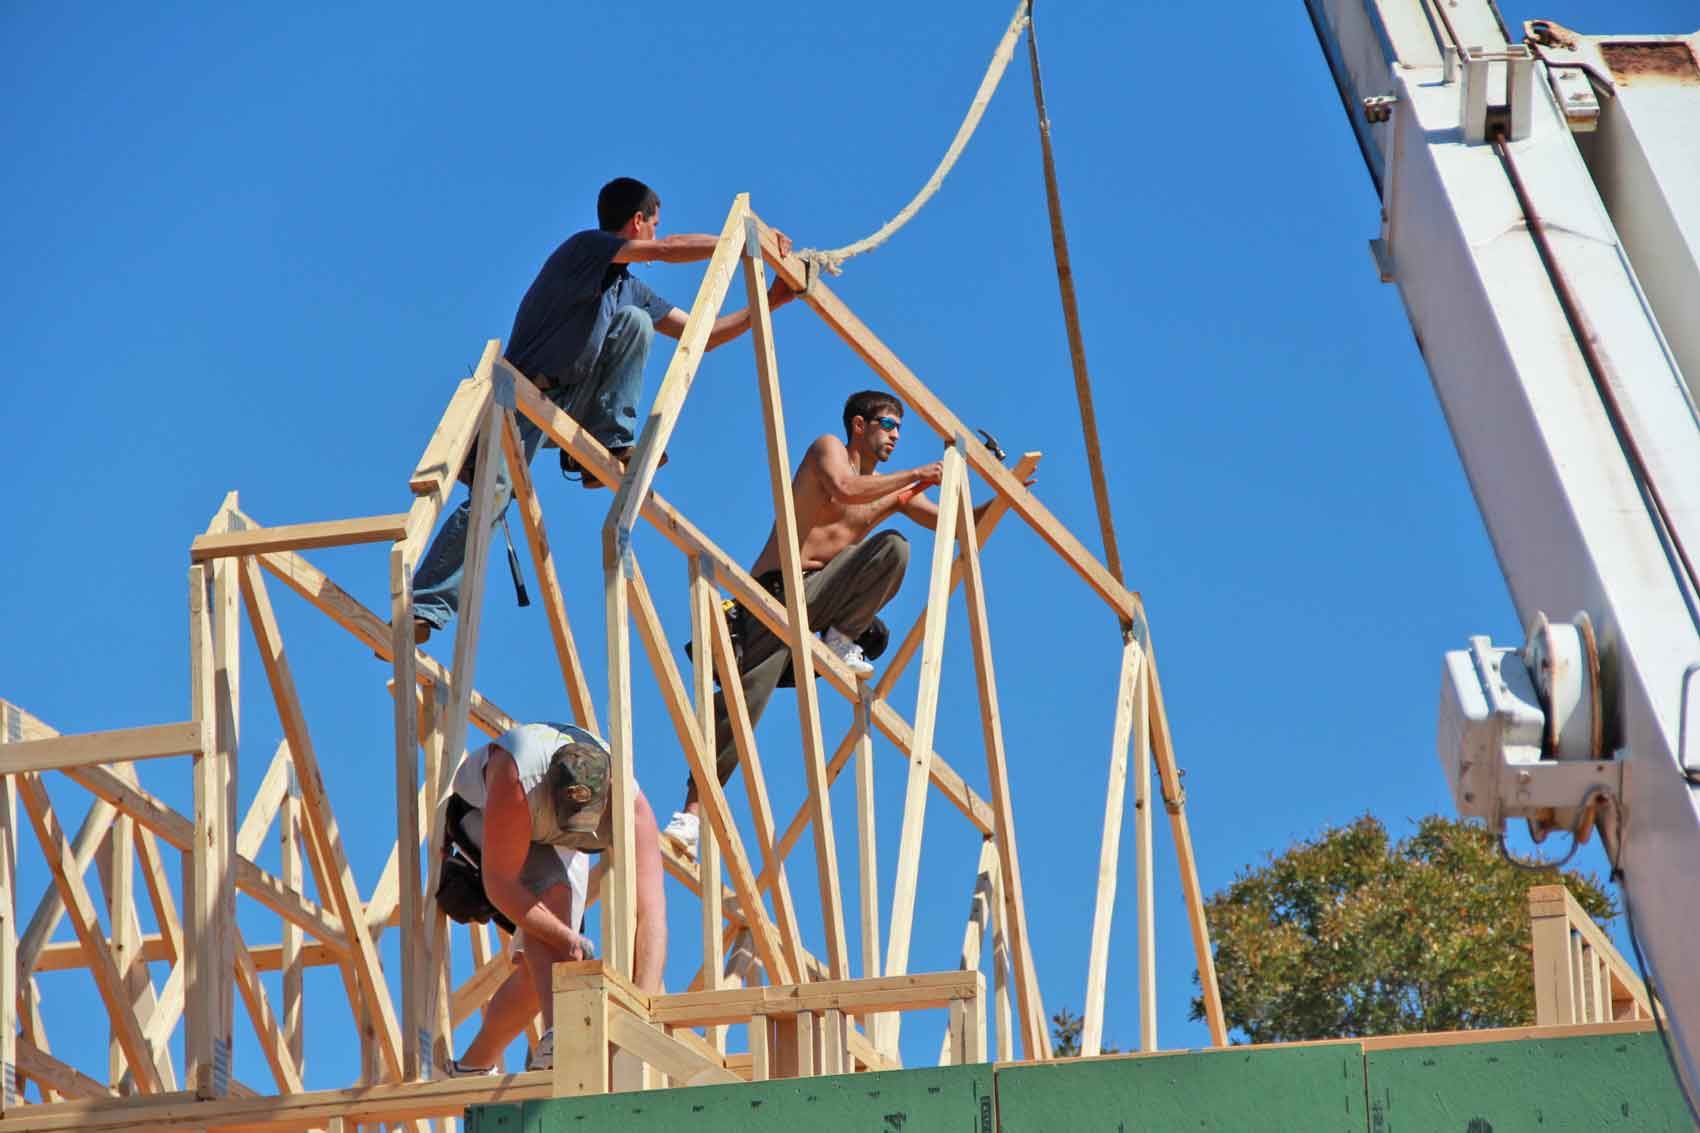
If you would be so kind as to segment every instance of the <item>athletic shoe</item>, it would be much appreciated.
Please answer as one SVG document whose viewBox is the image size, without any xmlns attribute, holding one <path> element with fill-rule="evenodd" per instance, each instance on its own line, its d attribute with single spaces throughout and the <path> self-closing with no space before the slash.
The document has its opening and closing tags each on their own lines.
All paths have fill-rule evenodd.
<svg viewBox="0 0 1700 1133">
<path fill-rule="evenodd" d="M 667 826 L 661 832 L 678 842 L 686 853 L 695 858 L 697 854 L 700 835 L 700 821 L 698 816 L 689 812 L 675 812 Z"/>
<path fill-rule="evenodd" d="M 532 1050 L 528 1056 L 526 1064 L 527 1071 L 548 1070 L 552 1069 L 553 1063 L 553 1033 L 552 1028 L 544 1032 L 541 1039 Z"/>
<path fill-rule="evenodd" d="M 837 628 L 833 627 L 828 629 L 823 639 L 827 646 L 851 671 L 859 679 L 869 677 L 874 671 L 874 667 L 866 658 L 860 645 Z"/>
<path fill-rule="evenodd" d="M 459 1078 L 483 1076 L 499 1076 L 502 1072 L 499 1066 L 478 1067 L 465 1065 L 458 1060 L 452 1058 L 447 1061 L 444 1067 L 445 1076 L 451 1078 Z"/>
</svg>

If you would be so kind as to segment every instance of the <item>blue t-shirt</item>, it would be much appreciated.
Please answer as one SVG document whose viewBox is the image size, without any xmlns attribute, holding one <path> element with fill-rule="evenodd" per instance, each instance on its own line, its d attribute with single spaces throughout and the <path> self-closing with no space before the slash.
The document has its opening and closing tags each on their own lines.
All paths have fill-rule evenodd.
<svg viewBox="0 0 1700 1133">
<path fill-rule="evenodd" d="M 551 254 L 519 305 L 505 352 L 507 359 L 525 375 L 570 384 L 582 379 L 594 366 L 614 313 L 622 306 L 640 307 L 657 322 L 673 308 L 613 258 L 626 241 L 621 235 L 600 230 L 586 230 L 571 236 Z"/>
</svg>

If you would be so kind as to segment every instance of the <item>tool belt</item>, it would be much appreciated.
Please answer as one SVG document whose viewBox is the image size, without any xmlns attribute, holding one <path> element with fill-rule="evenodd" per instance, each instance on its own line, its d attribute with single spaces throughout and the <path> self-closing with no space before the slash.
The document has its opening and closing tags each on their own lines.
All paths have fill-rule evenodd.
<svg viewBox="0 0 1700 1133">
<path fill-rule="evenodd" d="M 462 821 L 474 808 L 457 794 L 451 794 L 446 805 L 443 854 L 436 897 L 439 907 L 450 919 L 462 924 L 494 922 L 511 935 L 515 930 L 513 922 L 499 911 L 488 899 L 482 878 L 480 850 L 464 829 Z"/>
</svg>

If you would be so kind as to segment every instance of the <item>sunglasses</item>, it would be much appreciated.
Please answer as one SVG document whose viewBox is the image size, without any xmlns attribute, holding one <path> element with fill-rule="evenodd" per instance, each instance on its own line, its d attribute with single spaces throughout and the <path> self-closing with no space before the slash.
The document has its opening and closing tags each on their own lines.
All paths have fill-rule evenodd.
<svg viewBox="0 0 1700 1133">
<path fill-rule="evenodd" d="M 888 432 L 894 432 L 899 430 L 902 423 L 901 419 L 888 416 L 879 416 L 868 419 L 869 424 L 876 425 Z"/>
</svg>

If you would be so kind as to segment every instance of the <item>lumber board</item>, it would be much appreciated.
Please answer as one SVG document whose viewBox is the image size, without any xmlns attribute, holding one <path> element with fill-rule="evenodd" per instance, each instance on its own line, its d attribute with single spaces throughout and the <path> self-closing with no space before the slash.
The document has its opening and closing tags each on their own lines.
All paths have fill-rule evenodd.
<svg viewBox="0 0 1700 1133">
<path fill-rule="evenodd" d="M 1170 823 L 1194 953 L 1206 1021 L 1214 1047 L 1226 1047 L 1229 1041 L 1208 927 L 1185 806 L 1185 792 L 1170 733 L 1154 642 L 1148 630 L 1144 641 L 1150 726 L 1150 742 Z"/>
<path fill-rule="evenodd" d="M 309 962 L 300 928 L 285 920 L 281 926 L 281 940 L 276 952 L 275 967 L 282 971 L 282 1025 L 284 1042 L 300 1073 L 305 1073 L 304 1028 L 304 968 Z M 279 808 L 280 876 L 284 884 L 299 890 L 304 881 L 300 842 L 299 800 L 292 783 Z M 320 946 L 314 950 L 328 956 Z M 254 955 L 257 967 L 260 956 Z"/>
<path fill-rule="evenodd" d="M 1009 985 L 1012 966 L 1008 943 L 1007 912 L 1001 876 L 996 870 L 993 875 L 993 892 L 991 904 L 993 923 L 993 951 L 992 960 L 994 981 L 993 1008 L 997 1046 L 995 1062 L 1008 1062 L 1014 1058 L 1014 1044 L 1015 1026 Z"/>
<path fill-rule="evenodd" d="M 809 623 L 808 606 L 784 420 L 780 383 L 764 271 L 758 254 L 744 259 L 744 273 L 764 421 L 770 485 L 774 506 L 775 530 L 784 581 L 787 627 L 781 638 L 791 649 L 804 766 L 807 773 L 815 854 L 829 969 L 835 979 L 848 977 L 849 965 L 836 842 L 813 658 L 814 632 Z"/>
<path fill-rule="evenodd" d="M 198 753 L 201 738 L 194 720 L 69 735 L 9 744 L 0 753 L 0 774 L 57 770 L 89 764 L 147 759 Z"/>
<path fill-rule="evenodd" d="M 611 838 L 602 890 L 605 897 L 602 925 L 602 953 L 618 971 L 630 975 L 635 970 L 636 884 L 633 808 L 635 800 L 633 721 L 631 699 L 630 593 L 625 580 L 635 561 L 629 547 L 621 549 L 613 529 L 603 529 L 604 600 L 608 686 L 609 743 L 611 770 L 609 805 L 612 809 Z"/>
<path fill-rule="evenodd" d="M 1080 1037 L 1081 1056 L 1094 1057 L 1101 1052 L 1102 1029 L 1108 971 L 1109 948 L 1118 878 L 1119 850 L 1122 832 L 1129 741 L 1135 723 L 1135 703 L 1143 658 L 1138 641 L 1130 634 L 1125 634 L 1117 689 L 1091 934 L 1088 952 L 1088 969 Z"/>
<path fill-rule="evenodd" d="M 975 523 L 971 522 L 971 496 L 964 478 L 958 520 L 966 602 L 994 818 L 994 834 L 998 847 L 1006 915 L 1017 987 L 1017 999 L 1024 1049 L 1034 1052 L 1050 1049 L 1047 1016 L 1039 990 L 1028 930 L 1012 800 L 996 682 L 986 595 Z"/>
<path fill-rule="evenodd" d="M 194 841 L 189 851 L 185 890 L 185 957 L 183 981 L 185 994 L 186 1085 L 202 1098 L 214 1098 L 228 1093 L 232 1053 L 233 1015 L 224 1008 L 232 1001 L 234 963 L 229 939 L 235 918 L 226 916 L 222 887 L 233 879 L 234 830 L 227 811 L 234 741 L 229 722 L 221 729 L 215 615 L 210 568 L 197 564 L 189 569 L 191 696 L 200 737 L 193 765 Z"/>
<path fill-rule="evenodd" d="M 1153 770 L 1150 743 L 1150 686 L 1142 670 L 1136 688 L 1132 735 L 1135 812 L 1134 823 L 1136 875 L 1137 939 L 1137 974 L 1139 997 L 1140 1048 L 1153 1052 L 1158 1048 L 1153 816 L 1151 791 Z"/>
<path fill-rule="evenodd" d="M 196 536 L 191 544 L 190 559 L 197 563 L 228 557 L 240 557 L 271 552 L 399 541 L 406 535 L 407 512 L 383 515 L 270 527 L 253 527 L 236 531 Z"/>
<path fill-rule="evenodd" d="M 711 569 L 700 556 L 690 556 L 686 564 L 690 599 L 692 654 L 692 689 L 697 734 L 705 741 L 705 750 L 713 746 L 715 735 L 714 681 L 714 653 L 711 645 L 712 623 L 720 596 L 712 581 Z M 720 890 L 722 843 L 711 827 L 706 836 L 699 837 L 697 850 L 701 923 L 702 970 L 707 990 L 717 990 L 725 984 L 723 958 L 724 904 Z M 708 1042 L 719 1054 L 725 1053 L 726 1029 L 716 1026 L 707 1031 Z M 760 892 L 752 886 L 751 901 L 760 902 Z"/>
<path fill-rule="evenodd" d="M 409 479 L 409 487 L 416 494 L 440 493 L 446 497 L 448 488 L 455 481 L 473 437 L 483 408 L 481 399 L 490 395 L 489 384 L 470 377 L 459 382 Z"/>
<path fill-rule="evenodd" d="M 948 586 L 956 534 L 956 517 L 961 508 L 964 469 L 962 453 L 953 445 L 944 454 L 938 519 L 936 527 L 926 608 L 927 614 L 909 765 L 884 970 L 889 977 L 907 972 L 932 755 L 932 740 L 938 705 L 948 604 Z M 896 1019 L 880 1026 L 878 1040 L 883 1049 L 896 1049 Z"/>
<path fill-rule="evenodd" d="M 570 1097 L 608 1093 L 612 1087 L 609 1047 L 610 998 L 600 978 L 565 985 L 558 970 L 554 977 L 554 1055 L 552 1073 L 553 1096 Z"/>
<path fill-rule="evenodd" d="M 982 977 L 976 972 L 916 973 L 859 980 L 822 980 L 801 984 L 778 984 L 749 988 L 650 996 L 649 1017 L 655 1023 L 674 1026 L 695 1026 L 743 1021 L 756 1016 L 783 1016 L 838 1009 L 848 1015 L 947 1008 L 951 1000 L 977 997 Z"/>
<path fill-rule="evenodd" d="M 422 920 L 419 861 L 421 789 L 419 767 L 420 734 L 416 709 L 417 683 L 413 634 L 412 563 L 405 545 L 392 546 L 389 564 L 393 680 L 391 701 L 393 718 L 396 814 L 396 839 L 392 860 L 397 868 L 382 875 L 380 887 L 393 886 L 400 919 L 398 948 L 400 975 L 402 1061 L 401 1075 L 404 1080 L 417 1080 L 429 1072 L 429 1058 L 422 1058 L 418 1036 L 426 1029 L 425 1004 L 426 967 L 421 936 Z"/>
<path fill-rule="evenodd" d="M 880 914 L 877 853 L 876 797 L 874 792 L 872 727 L 868 690 L 864 689 L 863 697 L 856 706 L 853 733 L 857 771 L 859 898 L 862 976 L 866 978 L 880 976 Z M 829 766 L 829 781 L 833 777 Z"/>
</svg>

